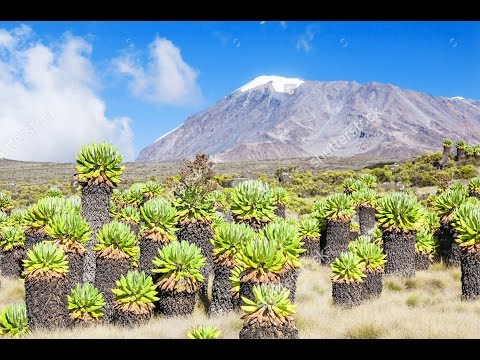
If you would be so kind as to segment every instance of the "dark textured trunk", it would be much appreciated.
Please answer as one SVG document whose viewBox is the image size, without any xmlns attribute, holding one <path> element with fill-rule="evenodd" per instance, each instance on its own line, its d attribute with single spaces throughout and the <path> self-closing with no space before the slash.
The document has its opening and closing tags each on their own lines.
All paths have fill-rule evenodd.
<svg viewBox="0 0 480 360">
<path fill-rule="evenodd" d="M 360 226 L 360 234 L 363 235 L 367 235 L 369 231 L 370 231 L 376 227 L 376 209 L 371 207 L 361 206 L 358 209 L 359 222 Z"/>
<path fill-rule="evenodd" d="M 153 264 L 153 260 L 158 254 L 158 249 L 162 248 L 162 243 L 151 239 L 145 238 L 141 238 L 139 242 L 140 249 L 139 270 L 144 271 L 148 274 L 152 275 L 151 270 L 156 266 Z"/>
<path fill-rule="evenodd" d="M 458 149 L 457 147 L 457 152 L 455 160 L 458 161 L 460 161 L 464 159 L 465 157 L 465 150 L 463 149 Z"/>
<path fill-rule="evenodd" d="M 275 210 L 274 209 L 274 214 L 284 219 L 286 218 L 286 214 L 285 212 L 286 208 L 285 204 L 277 204 Z"/>
<path fill-rule="evenodd" d="M 234 222 L 234 218 L 232 213 L 231 210 L 228 210 L 223 212 L 225 221 L 228 222 Z"/>
<path fill-rule="evenodd" d="M 208 288 L 211 277 L 213 277 L 213 246 L 210 240 L 213 238 L 213 232 L 210 225 L 208 223 L 194 222 L 181 223 L 176 233 L 178 241 L 187 241 L 196 245 L 201 248 L 203 256 L 207 259 L 206 264 L 202 267 L 201 272 L 204 277 L 204 281 L 200 284 L 199 297 L 206 311 L 208 312 L 210 305 L 210 300 L 208 294 Z"/>
<path fill-rule="evenodd" d="M 365 300 L 378 298 L 381 294 L 383 289 L 383 277 L 381 272 L 367 272 L 363 282 L 363 297 Z"/>
<path fill-rule="evenodd" d="M 334 305 L 335 305 L 347 308 L 360 305 L 363 299 L 363 287 L 364 285 L 360 282 L 346 283 L 332 282 L 332 297 Z"/>
<path fill-rule="evenodd" d="M 326 244 L 327 235 L 326 226 L 325 228 L 321 230 L 320 235 L 320 253 L 323 254 Z"/>
<path fill-rule="evenodd" d="M 131 328 L 139 326 L 145 324 L 152 318 L 153 314 L 153 310 L 147 313 L 134 313 L 129 311 L 125 311 L 118 309 L 114 309 L 112 317 L 112 323 L 119 326 Z"/>
<path fill-rule="evenodd" d="M 41 329 L 51 330 L 64 328 L 69 325 L 70 320 L 67 308 L 67 298 L 66 277 L 47 279 L 34 278 L 27 276 L 25 280 L 25 299 L 27 312 L 28 322 L 30 330 Z"/>
<path fill-rule="evenodd" d="M 111 321 L 113 310 L 114 296 L 115 296 L 111 290 L 116 288 L 116 280 L 119 280 L 121 275 L 125 275 L 132 269 L 132 265 L 130 259 L 114 259 L 98 256 L 96 257 L 96 267 L 97 271 L 95 279 L 95 287 L 101 292 L 102 292 L 106 303 L 107 303 L 104 309 L 104 321 L 107 322 Z"/>
<path fill-rule="evenodd" d="M 34 245 L 41 242 L 49 239 L 48 235 L 40 232 L 34 231 L 26 231 L 25 234 L 25 248 L 27 251 L 33 248 Z"/>
<path fill-rule="evenodd" d="M 232 295 L 232 300 L 233 308 L 232 306 L 233 311 L 242 312 L 241 306 L 244 305 L 242 300 L 241 300 L 240 296 L 233 297 Z"/>
<path fill-rule="evenodd" d="M 280 277 L 280 281 L 281 285 L 289 290 L 290 290 L 289 298 L 293 304 L 295 301 L 295 297 L 297 285 L 298 274 L 299 270 L 297 269 L 289 269 L 288 271 L 281 273 Z"/>
<path fill-rule="evenodd" d="M 234 301 L 232 297 L 231 287 L 229 278 L 231 273 L 231 268 L 224 265 L 214 264 L 214 277 L 212 289 L 212 301 L 211 301 L 209 313 L 214 316 L 218 315 L 222 315 L 229 312 L 233 310 L 234 305 Z"/>
<path fill-rule="evenodd" d="M 343 252 L 347 250 L 350 237 L 349 221 L 341 220 L 327 220 L 326 231 L 326 242 L 325 247 L 323 251 L 323 263 L 329 265 Z"/>
<path fill-rule="evenodd" d="M 448 266 L 456 266 L 460 265 L 460 250 L 458 244 L 455 242 L 456 232 L 450 223 L 445 223 L 441 223 L 439 242 L 439 250 L 440 256 L 443 262 Z"/>
<path fill-rule="evenodd" d="M 242 306 L 243 304 L 242 297 L 244 297 L 251 300 L 254 300 L 253 289 L 254 286 L 262 283 L 259 283 L 250 281 L 244 282 L 241 281 L 240 284 L 239 298 Z"/>
<path fill-rule="evenodd" d="M 442 166 L 448 162 L 448 159 L 451 151 L 451 147 L 444 147 L 441 161 Z"/>
<path fill-rule="evenodd" d="M 239 334 L 239 339 L 298 339 L 298 330 L 294 323 L 286 324 L 279 326 L 253 324 L 249 324 L 245 323 L 242 328 Z"/>
<path fill-rule="evenodd" d="M 383 241 L 384 251 L 386 255 L 385 274 L 389 275 L 409 277 L 415 276 L 416 259 L 415 240 L 415 231 L 406 232 L 402 232 L 383 230 Z"/>
<path fill-rule="evenodd" d="M 0 251 L 0 274 L 6 277 L 16 279 L 20 279 L 23 269 L 22 260 L 25 258 L 26 250 L 20 247 L 16 247 L 9 251 Z"/>
<path fill-rule="evenodd" d="M 137 223 L 125 222 L 128 226 L 129 225 L 132 231 L 136 235 L 138 235 L 139 232 L 140 224 Z"/>
<path fill-rule="evenodd" d="M 67 274 L 67 289 L 70 290 L 74 288 L 78 283 L 82 283 L 83 274 L 84 254 L 69 252 L 67 254 L 68 259 L 69 271 Z"/>
<path fill-rule="evenodd" d="M 196 293 L 179 292 L 171 291 L 164 291 L 160 290 L 158 296 L 160 299 L 157 304 L 155 311 L 160 314 L 169 317 L 174 317 L 179 316 L 190 315 L 193 313 L 196 303 Z"/>
<path fill-rule="evenodd" d="M 360 232 L 358 231 L 350 231 L 350 241 L 355 241 L 357 239 L 360 234 Z"/>
<path fill-rule="evenodd" d="M 242 297 L 245 297 L 252 300 L 254 299 L 253 291 L 253 287 L 256 285 L 265 284 L 276 283 L 280 283 L 280 280 L 273 282 L 255 282 L 251 281 L 243 282 L 241 280 L 240 284 L 239 299 L 241 303 L 242 306 L 243 304 Z"/>
<path fill-rule="evenodd" d="M 429 268 L 431 263 L 429 254 L 416 252 L 416 269 L 417 271 L 426 270 Z"/>
<path fill-rule="evenodd" d="M 92 233 L 92 239 L 86 244 L 88 248 L 84 258 L 83 282 L 95 283 L 96 263 L 96 256 L 93 250 L 94 247 L 98 242 L 95 235 L 101 227 L 110 221 L 109 208 L 111 193 L 111 188 L 103 183 L 98 185 L 86 185 L 82 187 L 82 192 L 81 211 L 82 215 L 87 221 L 90 224 Z"/>
<path fill-rule="evenodd" d="M 321 251 L 320 243 L 320 239 L 319 237 L 315 238 L 309 237 L 303 237 L 302 240 L 304 243 L 303 247 L 307 250 L 301 254 L 300 255 L 300 256 L 318 259 L 319 256 Z"/>
<path fill-rule="evenodd" d="M 255 219 L 240 219 L 234 216 L 234 221 L 237 223 L 243 223 L 251 227 L 254 231 L 259 232 L 267 225 L 270 223 L 268 222 L 261 222 Z"/>
<path fill-rule="evenodd" d="M 474 197 L 480 200 L 480 193 L 473 192 L 469 192 L 469 196 Z"/>
<path fill-rule="evenodd" d="M 103 322 L 100 320 L 95 320 L 91 319 L 87 320 L 79 318 L 75 319 L 72 319 L 70 318 L 68 327 L 69 326 L 71 328 L 86 328 L 97 325 L 101 324 Z"/>
<path fill-rule="evenodd" d="M 472 300 L 480 298 L 480 252 L 476 251 L 474 252 L 470 252 L 466 250 L 461 250 L 461 272 L 462 294 L 462 300 Z"/>
</svg>

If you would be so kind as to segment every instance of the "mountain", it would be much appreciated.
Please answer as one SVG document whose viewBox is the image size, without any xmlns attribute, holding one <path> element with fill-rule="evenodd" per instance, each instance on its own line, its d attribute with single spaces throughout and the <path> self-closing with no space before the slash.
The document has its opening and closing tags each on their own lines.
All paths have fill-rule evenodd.
<svg viewBox="0 0 480 360">
<path fill-rule="evenodd" d="M 480 142 L 480 101 L 455 97 L 436 97 L 416 91 L 402 89 L 396 86 L 374 82 L 365 84 L 343 81 L 323 82 L 273 76 L 260 76 L 220 100 L 212 106 L 186 119 L 185 123 L 161 137 L 141 151 L 137 160 L 141 162 L 153 162 L 169 160 L 180 160 L 201 152 L 213 155 L 215 161 L 232 161 L 308 157 L 315 156 L 321 158 L 332 156 L 348 157 L 358 155 L 382 157 L 409 156 L 429 151 L 440 151 L 444 138 L 463 139 L 471 143 Z"/>
</svg>

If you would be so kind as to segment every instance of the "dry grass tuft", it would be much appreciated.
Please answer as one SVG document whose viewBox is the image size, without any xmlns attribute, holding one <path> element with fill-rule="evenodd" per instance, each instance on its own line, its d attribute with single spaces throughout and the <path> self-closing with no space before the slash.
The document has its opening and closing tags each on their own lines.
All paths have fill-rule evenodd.
<svg viewBox="0 0 480 360">
<path fill-rule="evenodd" d="M 397 281 L 389 279 L 385 279 L 384 277 L 384 288 L 392 292 L 398 292 L 403 290 L 404 289 L 402 285 Z"/>
<path fill-rule="evenodd" d="M 23 302 L 25 297 L 24 287 L 21 281 L 1 276 L 0 277 L 0 309 L 7 305 L 11 303 Z"/>
<path fill-rule="evenodd" d="M 346 338 L 357 339 L 375 339 L 382 338 L 386 333 L 387 335 L 387 330 L 383 326 L 373 323 L 366 323 L 368 324 L 355 325 L 352 329 L 347 329 L 346 334 Z"/>
<path fill-rule="evenodd" d="M 420 298 L 419 294 L 412 294 L 408 296 L 405 303 L 406 303 L 406 305 L 410 307 L 414 307 L 418 306 L 419 302 L 420 302 Z"/>
<path fill-rule="evenodd" d="M 420 286 L 420 283 L 418 279 L 413 278 L 409 278 L 409 279 L 404 280 L 404 285 L 405 289 L 409 290 L 416 289 Z"/>
</svg>

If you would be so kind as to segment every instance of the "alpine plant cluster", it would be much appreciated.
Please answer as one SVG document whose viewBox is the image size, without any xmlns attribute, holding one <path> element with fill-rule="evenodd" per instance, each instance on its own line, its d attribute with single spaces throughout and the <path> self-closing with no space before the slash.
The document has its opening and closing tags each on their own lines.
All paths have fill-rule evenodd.
<svg viewBox="0 0 480 360">
<path fill-rule="evenodd" d="M 24 303 L 10 304 L 0 310 L 0 336 L 19 337 L 37 329 L 51 330 L 108 323 L 116 326 L 135 327 L 146 323 L 154 317 L 179 317 L 192 315 L 198 301 L 210 317 L 236 312 L 243 323 L 238 337 L 247 339 L 298 338 L 298 330 L 295 324 L 297 281 L 302 272 L 302 260 L 308 258 L 331 269 L 332 307 L 349 308 L 381 297 L 384 276 L 414 277 L 417 271 L 425 271 L 436 261 L 461 268 L 462 299 L 467 300 L 480 298 L 480 178 L 474 178 L 465 186 L 458 182 L 440 188 L 425 201 L 421 201 L 410 191 L 382 191 L 377 186 L 377 178 L 368 172 L 344 180 L 336 193 L 317 198 L 311 212 L 294 219 L 290 217 L 287 207 L 290 194 L 284 187 L 256 179 L 244 180 L 233 188 L 222 188 L 215 179 L 213 164 L 205 154 L 198 154 L 193 161 L 185 161 L 173 187 L 152 180 L 123 185 L 122 155 L 114 145 L 105 142 L 85 144 L 77 154 L 74 178 L 80 185 L 80 196 L 65 197 L 58 188 L 51 187 L 41 199 L 24 209 L 14 209 L 11 193 L 0 190 L 0 270 L 2 276 L 23 281 L 25 289 Z M 190 339 L 213 339 L 222 337 L 222 332 L 216 327 L 198 324 L 184 335 Z M 477 153 L 463 143 L 457 142 L 457 159 Z M 453 141 L 446 140 L 441 165 L 449 159 Z"/>
</svg>

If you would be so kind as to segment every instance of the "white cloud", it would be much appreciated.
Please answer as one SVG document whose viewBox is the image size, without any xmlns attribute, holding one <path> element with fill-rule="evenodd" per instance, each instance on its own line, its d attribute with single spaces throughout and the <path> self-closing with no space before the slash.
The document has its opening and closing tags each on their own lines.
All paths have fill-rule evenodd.
<svg viewBox="0 0 480 360">
<path fill-rule="evenodd" d="M 201 100 L 202 96 L 200 88 L 197 83 L 198 72 L 187 64 L 182 57 L 180 50 L 168 39 L 157 37 L 149 46 L 149 58 L 146 66 L 143 66 L 138 52 L 128 51 L 120 57 L 114 59 L 114 63 L 118 71 L 122 74 L 127 75 L 130 79 L 130 90 L 134 96 L 150 102 L 159 104 L 178 105 L 194 104 Z"/>
<path fill-rule="evenodd" d="M 297 50 L 302 50 L 308 53 L 312 48 L 312 44 L 311 44 L 314 39 L 316 34 L 315 30 L 311 27 L 307 27 L 305 31 L 297 40 L 296 46 Z"/>
<path fill-rule="evenodd" d="M 99 85 L 95 71 L 89 57 L 93 47 L 82 38 L 66 34 L 55 44 L 47 46 L 34 39 L 34 34 L 29 27 L 23 25 L 10 31 L 0 28 L 0 157 L 18 160 L 73 162 L 76 154 L 83 144 L 92 141 L 110 141 L 119 147 L 124 156 L 124 160 L 134 160 L 133 135 L 130 126 L 130 119 L 126 117 L 108 118 L 105 114 L 105 104 L 95 91 Z"/>
</svg>

